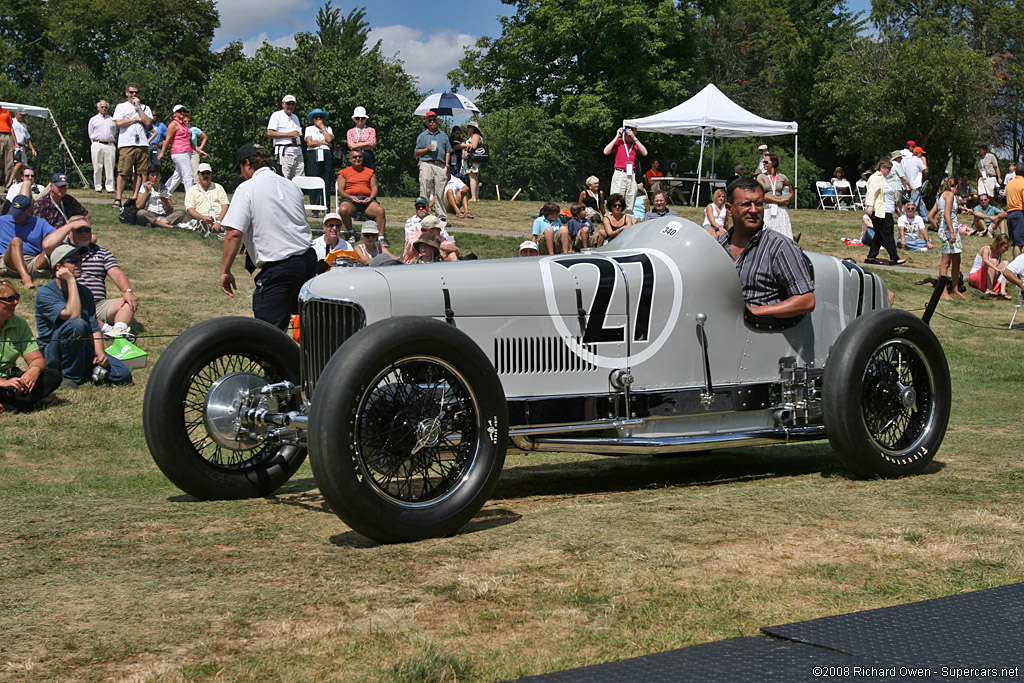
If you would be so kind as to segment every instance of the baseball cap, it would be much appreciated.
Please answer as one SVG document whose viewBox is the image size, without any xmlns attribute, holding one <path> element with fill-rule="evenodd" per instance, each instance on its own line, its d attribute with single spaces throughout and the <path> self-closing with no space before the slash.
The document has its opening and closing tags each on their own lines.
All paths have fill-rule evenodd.
<svg viewBox="0 0 1024 683">
<path fill-rule="evenodd" d="M 361 230 L 361 234 L 379 234 L 379 228 L 374 220 L 367 220 L 362 223 Z"/>
<path fill-rule="evenodd" d="M 85 255 L 88 251 L 88 247 L 78 247 L 68 244 L 61 244 L 48 256 L 51 267 L 55 267 L 64 260 L 69 257 L 76 254 Z"/>
<path fill-rule="evenodd" d="M 282 98 L 282 103 L 286 103 L 288 102 L 295 103 L 296 99 L 293 95 L 287 94 Z"/>
<path fill-rule="evenodd" d="M 421 230 L 435 229 L 439 229 L 441 227 L 439 219 L 433 215 L 429 215 L 422 219 L 421 224 Z"/>
<path fill-rule="evenodd" d="M 420 196 L 415 200 L 414 204 L 417 205 L 422 205 L 427 206 L 429 205 L 429 201 L 426 197 Z"/>
<path fill-rule="evenodd" d="M 338 213 L 332 212 L 325 215 L 323 220 L 323 224 L 330 220 L 336 220 L 343 223 L 343 218 Z"/>
<path fill-rule="evenodd" d="M 758 147 L 759 152 L 760 151 L 764 151 L 768 150 L 768 145 L 764 144 L 763 144 Z"/>
<path fill-rule="evenodd" d="M 913 150 L 913 153 L 918 154 L 916 153 L 926 154 L 925 150 L 919 146 L 915 146 Z"/>
<path fill-rule="evenodd" d="M 913 140 L 908 140 L 907 142 L 907 146 L 917 146 L 917 143 Z"/>
<path fill-rule="evenodd" d="M 18 195 L 13 199 L 8 213 L 14 218 L 19 218 L 25 214 L 29 210 L 32 205 L 32 199 L 25 195 Z"/>
<path fill-rule="evenodd" d="M 236 166 L 241 164 L 242 161 L 250 157 L 257 155 L 260 150 L 264 150 L 265 147 L 255 142 L 250 142 L 241 146 L 236 153 Z"/>
<path fill-rule="evenodd" d="M 186 106 L 181 104 L 178 104 L 173 107 L 172 112 L 172 113 L 176 113 L 180 111 L 188 111 L 187 107 Z"/>
<path fill-rule="evenodd" d="M 526 240 L 521 243 L 519 247 L 519 251 L 521 252 L 527 249 L 530 249 L 539 251 L 539 247 L 537 242 L 530 240 Z"/>
<path fill-rule="evenodd" d="M 197 170 L 198 173 L 207 172 L 212 172 L 212 168 L 209 163 L 203 162 L 198 165 Z"/>
<path fill-rule="evenodd" d="M 51 184 L 64 187 L 68 186 L 68 182 L 66 174 L 62 173 L 56 173 L 51 176 Z"/>
<path fill-rule="evenodd" d="M 432 110 L 429 110 L 424 116 L 425 119 L 432 117 L 438 117 L 437 113 Z"/>
</svg>

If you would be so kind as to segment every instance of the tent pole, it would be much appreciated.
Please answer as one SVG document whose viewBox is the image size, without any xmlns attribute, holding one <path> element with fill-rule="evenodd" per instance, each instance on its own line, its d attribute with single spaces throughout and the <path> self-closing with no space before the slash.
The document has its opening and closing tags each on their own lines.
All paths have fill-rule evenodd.
<svg viewBox="0 0 1024 683">
<path fill-rule="evenodd" d="M 795 134 L 794 141 L 794 175 L 793 198 L 792 204 L 794 209 L 798 207 L 797 199 L 798 177 L 798 134 Z"/>
<path fill-rule="evenodd" d="M 700 154 L 697 172 L 696 193 L 696 198 L 694 206 L 699 206 L 700 200 L 700 180 L 702 172 L 702 164 L 705 145 L 705 131 L 702 126 L 701 145 Z M 693 193 L 691 193 L 691 201 L 693 198 Z"/>
<path fill-rule="evenodd" d="M 50 119 L 61 141 L 61 143 L 68 155 L 82 183 L 82 187 L 87 189 L 89 186 L 68 145 L 53 114 L 53 112 L 47 109 L 50 115 Z"/>
</svg>

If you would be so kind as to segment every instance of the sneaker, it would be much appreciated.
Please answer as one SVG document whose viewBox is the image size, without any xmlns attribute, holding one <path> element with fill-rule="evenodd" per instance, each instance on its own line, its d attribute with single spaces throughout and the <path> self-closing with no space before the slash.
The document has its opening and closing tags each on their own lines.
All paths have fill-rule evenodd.
<svg viewBox="0 0 1024 683">
<path fill-rule="evenodd" d="M 79 385 L 73 380 L 65 377 L 61 380 L 60 388 L 73 389 L 78 389 Z"/>
<path fill-rule="evenodd" d="M 114 327 L 112 330 L 103 333 L 103 337 L 108 340 L 112 341 L 119 338 L 123 338 L 133 343 L 136 341 L 137 337 L 136 333 L 131 332 L 130 328 L 123 330 Z"/>
</svg>

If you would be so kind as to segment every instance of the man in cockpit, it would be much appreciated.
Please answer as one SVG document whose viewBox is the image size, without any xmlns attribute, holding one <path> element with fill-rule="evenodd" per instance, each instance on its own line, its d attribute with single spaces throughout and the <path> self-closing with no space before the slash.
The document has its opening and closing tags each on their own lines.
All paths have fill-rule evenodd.
<svg viewBox="0 0 1024 683">
<path fill-rule="evenodd" d="M 736 265 L 747 307 L 754 315 L 778 318 L 792 318 L 814 310 L 815 305 L 814 282 L 802 251 L 798 244 L 788 237 L 764 228 L 764 189 L 755 180 L 742 176 L 728 186 L 726 207 L 732 217 L 732 229 L 717 238 Z"/>
</svg>

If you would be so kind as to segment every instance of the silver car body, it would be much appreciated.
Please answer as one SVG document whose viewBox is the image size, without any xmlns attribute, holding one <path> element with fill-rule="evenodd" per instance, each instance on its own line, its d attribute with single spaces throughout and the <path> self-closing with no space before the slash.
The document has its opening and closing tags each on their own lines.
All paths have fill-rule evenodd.
<svg viewBox="0 0 1024 683">
<path fill-rule="evenodd" d="M 750 442 L 824 437 L 820 407 L 820 376 L 836 338 L 851 321 L 871 309 L 889 307 L 888 290 L 879 277 L 827 255 L 806 253 L 814 275 L 816 308 L 788 329 L 759 329 L 747 319 L 735 264 L 720 244 L 697 224 L 676 216 L 638 223 L 604 248 L 573 254 L 371 268 L 336 268 L 308 282 L 302 293 L 303 383 L 310 400 L 319 374 L 335 349 L 360 327 L 395 316 L 425 316 L 447 321 L 472 338 L 493 362 L 509 407 L 511 440 L 522 450 L 539 449 L 538 435 L 546 435 L 545 450 L 559 450 L 557 436 L 572 436 L 574 450 L 629 452 L 634 441 L 644 451 L 678 451 L 729 443 L 732 435 Z"/>
</svg>

